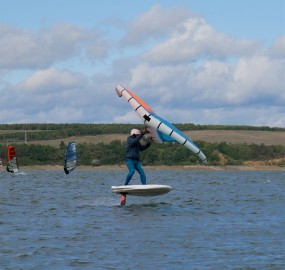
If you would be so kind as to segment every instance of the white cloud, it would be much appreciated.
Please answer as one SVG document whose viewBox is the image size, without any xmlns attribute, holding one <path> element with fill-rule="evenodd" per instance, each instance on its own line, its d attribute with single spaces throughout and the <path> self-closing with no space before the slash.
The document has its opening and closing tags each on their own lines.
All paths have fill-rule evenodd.
<svg viewBox="0 0 285 270">
<path fill-rule="evenodd" d="M 166 108 L 158 104 L 154 107 L 153 107 L 157 115 L 172 123 L 183 123 L 206 124 L 214 124 L 243 125 L 260 126 L 281 127 L 285 127 L 285 109 L 281 106 L 254 107 L 248 106 L 238 106 L 234 107 L 226 106 L 218 108 L 193 107 L 183 108 L 179 107 L 171 108 Z M 142 123 L 138 116 L 130 106 L 126 106 L 124 114 L 113 117 L 113 123 Z"/>
<path fill-rule="evenodd" d="M 128 22 L 128 25 L 130 25 L 129 30 L 125 37 L 120 41 L 121 44 L 126 45 L 138 45 L 142 43 L 151 38 L 158 38 L 164 36 L 172 30 L 184 20 L 190 14 L 185 9 L 179 8 L 174 8 L 167 10 L 163 9 L 160 5 L 154 5 L 146 12 L 142 14 L 136 18 L 132 21 Z"/>
<path fill-rule="evenodd" d="M 257 101 L 261 99 L 269 99 L 268 101 L 269 103 L 273 101 L 277 103 L 275 104 L 282 102 L 284 105 L 285 99 L 285 92 L 284 67 L 285 61 L 280 59 L 271 59 L 264 55 L 255 55 L 247 59 L 243 58 L 239 60 L 235 68 L 233 76 L 233 84 L 231 90 L 228 94 L 229 101 L 233 101 L 233 99 L 240 103 L 248 102 L 253 102 Z M 268 102 L 263 101 L 265 106 Z"/>
<path fill-rule="evenodd" d="M 215 123 L 259 125 L 280 126 L 284 126 L 284 120 L 285 110 L 284 106 L 285 98 L 285 80 L 284 72 L 285 58 L 280 58 L 270 57 L 270 51 L 258 48 L 250 55 L 237 58 L 233 61 L 225 61 L 221 59 L 200 61 L 199 63 L 185 63 L 185 61 L 169 64 L 162 63 L 154 65 L 146 60 L 131 70 L 132 79 L 130 83 L 130 88 L 151 106 L 158 113 L 164 113 L 173 122 Z M 190 115 L 194 115 L 193 119 Z"/>
<path fill-rule="evenodd" d="M 194 61 L 201 57 L 222 58 L 230 56 L 250 55 L 257 47 L 257 43 L 249 40 L 236 40 L 222 33 L 216 31 L 208 24 L 207 24 L 203 18 L 194 17 L 186 20 L 183 25 L 174 31 L 169 39 L 157 45 L 149 51 L 145 53 L 145 59 L 148 61 L 159 64 L 184 62 L 189 61 Z"/>
<path fill-rule="evenodd" d="M 284 69 L 285 63 L 284 50 L 285 38 L 280 36 L 270 48 L 263 48 L 255 40 L 239 40 L 217 31 L 201 17 L 194 16 L 182 9 L 168 10 L 156 5 L 130 22 L 131 27 L 122 40 L 126 47 L 112 47 L 111 52 L 109 45 L 96 29 L 88 29 L 64 23 L 34 31 L 0 24 L 0 68 L 1 80 L 0 119 L 1 123 L 14 122 L 92 122 L 140 123 L 139 119 L 128 103 L 116 96 L 115 85 L 121 84 L 133 91 L 146 102 L 162 117 L 171 122 L 191 122 L 199 124 L 236 124 L 285 126 L 285 88 Z M 15 80 L 8 78 L 9 69 L 13 72 L 21 70 L 29 71 L 23 80 Z M 13 114 L 9 105 L 12 98 L 14 106 Z M 129 45 L 136 45 L 134 49 L 130 49 Z M 94 65 L 94 60 L 101 60 Z M 112 44 L 116 44 L 115 38 Z"/>
<path fill-rule="evenodd" d="M 131 123 L 142 124 L 142 122 L 138 115 L 130 108 L 130 110 L 126 113 L 122 115 L 123 114 L 118 115 L 113 118 L 113 122 L 116 123 Z M 127 103 L 126 105 L 128 105 Z"/>
<path fill-rule="evenodd" d="M 11 85 L 6 86 L 1 92 L 0 109 L 0 121 L 4 122 L 11 121 L 11 119 L 17 119 L 16 122 L 22 122 L 26 121 L 31 122 L 80 122 L 83 118 L 87 121 L 100 121 L 100 116 L 98 112 L 100 112 L 102 104 L 107 101 L 102 101 L 104 96 L 101 92 L 101 88 L 94 88 L 92 84 L 86 77 L 81 74 L 72 72 L 65 70 L 57 70 L 52 68 L 50 69 L 37 71 L 25 80 L 15 86 Z M 10 109 L 11 117 L 4 113 Z M 13 110 L 12 110 L 10 101 L 13 101 Z"/>
<path fill-rule="evenodd" d="M 156 45 L 153 49 L 145 53 L 144 61 L 131 69 L 132 79 L 130 83 L 130 87 L 145 87 L 145 91 L 153 97 L 161 96 L 160 101 L 171 100 L 178 106 L 198 104 L 205 106 L 222 106 L 249 104 L 257 104 L 284 103 L 285 87 L 284 71 L 285 59 L 281 57 L 277 58 L 271 56 L 273 51 L 280 54 L 285 38 L 278 38 L 270 50 L 260 48 L 255 41 L 236 40 L 216 31 L 201 18 L 194 17 L 186 20 L 183 28 L 178 28 L 169 39 Z"/>
<path fill-rule="evenodd" d="M 197 122 L 205 124 L 221 124 L 240 125 L 263 126 L 280 127 L 285 126 L 285 113 L 284 108 L 275 106 L 254 107 L 250 106 L 246 106 L 228 107 L 226 106 L 221 108 L 203 109 L 198 114 L 194 112 Z"/>
<path fill-rule="evenodd" d="M 285 58 L 285 36 L 282 36 L 277 39 L 269 50 L 269 55 L 274 56 L 278 58 L 281 57 L 281 58 Z"/>
<path fill-rule="evenodd" d="M 97 59 L 107 55 L 108 43 L 94 30 L 89 30 L 68 24 L 59 23 L 47 28 L 43 28 L 36 32 L 12 26 L 0 24 L 0 56 L 0 69 L 28 69 L 45 68 L 59 61 L 63 61 L 74 56 L 80 56 L 83 50 L 91 59 Z"/>
<path fill-rule="evenodd" d="M 131 76 L 130 87 L 137 89 L 145 95 L 151 99 L 157 98 L 163 103 L 171 103 L 173 98 L 179 95 L 179 92 L 183 91 L 183 88 L 185 88 L 185 81 L 184 79 L 188 76 L 192 69 L 191 65 L 178 65 L 174 66 L 168 65 L 156 66 L 152 66 L 147 63 L 137 64 L 137 67 L 130 70 Z"/>
<path fill-rule="evenodd" d="M 71 72 L 66 70 L 60 71 L 54 68 L 49 68 L 49 69 L 37 71 L 17 86 L 17 89 L 24 90 L 28 92 L 47 93 L 47 92 L 51 93 L 55 91 L 59 88 L 64 89 L 80 89 L 81 86 L 88 84 L 87 79 L 82 74 Z"/>
</svg>

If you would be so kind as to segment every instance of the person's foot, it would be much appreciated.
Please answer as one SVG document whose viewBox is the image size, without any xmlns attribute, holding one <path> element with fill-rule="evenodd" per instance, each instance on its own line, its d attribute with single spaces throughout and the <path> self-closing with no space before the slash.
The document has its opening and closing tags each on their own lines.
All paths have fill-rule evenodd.
<svg viewBox="0 0 285 270">
<path fill-rule="evenodd" d="M 121 194 L 120 200 L 120 204 L 123 205 L 125 205 L 126 201 L 126 195 L 125 194 Z"/>
</svg>

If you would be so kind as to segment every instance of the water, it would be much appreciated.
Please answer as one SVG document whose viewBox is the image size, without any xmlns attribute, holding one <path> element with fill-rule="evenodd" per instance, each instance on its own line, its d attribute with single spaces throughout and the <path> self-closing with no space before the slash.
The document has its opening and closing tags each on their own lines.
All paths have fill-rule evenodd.
<svg viewBox="0 0 285 270">
<path fill-rule="evenodd" d="M 77 170 L 66 176 L 63 171 L 26 171 L 24 175 L 13 176 L 5 172 L 0 173 L 1 196 L 0 201 L 0 269 L 121 269 L 285 269 L 285 182 L 284 171 L 191 171 L 187 170 L 147 171 L 148 183 L 172 185 L 174 189 L 169 193 L 158 197 L 127 197 L 127 206 L 119 206 L 119 195 L 111 193 L 111 185 L 122 185 L 127 171 L 83 171 Z M 137 174 L 131 184 L 139 184 Z"/>
</svg>

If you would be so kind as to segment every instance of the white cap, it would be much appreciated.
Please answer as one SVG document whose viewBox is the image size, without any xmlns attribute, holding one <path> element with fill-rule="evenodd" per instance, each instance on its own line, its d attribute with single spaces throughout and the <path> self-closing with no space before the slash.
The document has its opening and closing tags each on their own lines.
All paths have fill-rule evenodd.
<svg viewBox="0 0 285 270">
<path fill-rule="evenodd" d="M 132 129 L 131 131 L 131 135 L 140 135 L 141 134 L 140 130 L 136 129 Z"/>
</svg>

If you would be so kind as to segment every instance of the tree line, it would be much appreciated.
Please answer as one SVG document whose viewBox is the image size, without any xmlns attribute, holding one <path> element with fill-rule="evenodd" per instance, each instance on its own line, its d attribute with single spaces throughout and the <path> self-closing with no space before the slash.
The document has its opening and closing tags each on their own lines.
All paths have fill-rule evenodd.
<svg viewBox="0 0 285 270">
<path fill-rule="evenodd" d="M 224 165 L 242 165 L 245 161 L 254 160 L 266 160 L 283 158 L 279 165 L 285 167 L 285 147 L 281 145 L 272 145 L 270 146 L 262 144 L 249 144 L 211 143 L 199 141 L 195 142 L 208 158 L 208 165 L 220 165 L 222 160 Z M 89 143 L 78 143 L 77 148 L 79 165 L 91 165 L 95 166 L 104 165 L 120 165 L 124 163 L 125 147 L 125 142 L 119 140 L 115 140 L 108 143 L 99 143 L 95 144 Z M 177 143 L 158 144 L 154 143 L 148 150 L 141 153 L 143 165 L 191 165 L 201 163 L 197 156 L 185 147 Z M 16 149 L 19 166 L 38 165 L 64 165 L 64 157 L 67 145 L 62 141 L 58 147 L 30 144 L 18 144 L 14 145 Z M 0 151 L 3 164 L 7 157 L 7 148 L 5 144 L 0 144 Z"/>
<path fill-rule="evenodd" d="M 16 141 L 24 141 L 27 134 L 29 141 L 59 139 L 74 136 L 81 136 L 119 133 L 124 134 L 128 134 L 130 129 L 135 128 L 143 129 L 143 125 L 137 124 L 110 124 L 76 123 L 55 124 L 51 123 L 30 123 L 26 124 L 0 124 L 0 131 L 7 131 L 2 134 L 0 132 L 0 142 L 4 142 L 13 140 Z M 182 131 L 195 130 L 240 130 L 263 131 L 285 131 L 285 128 L 271 127 L 264 126 L 258 127 L 253 126 L 225 125 L 197 125 L 190 123 L 174 123 L 175 126 Z"/>
</svg>

